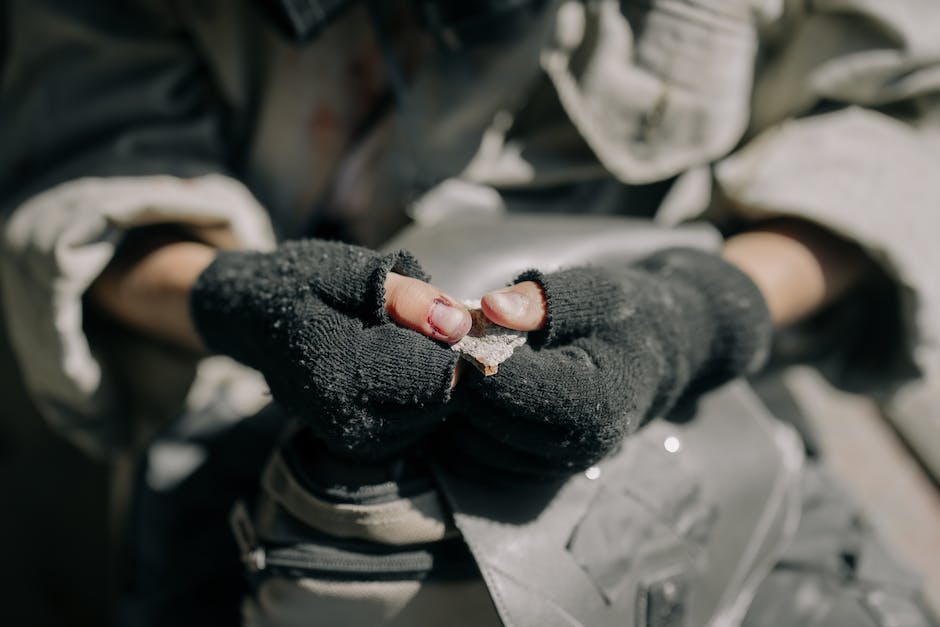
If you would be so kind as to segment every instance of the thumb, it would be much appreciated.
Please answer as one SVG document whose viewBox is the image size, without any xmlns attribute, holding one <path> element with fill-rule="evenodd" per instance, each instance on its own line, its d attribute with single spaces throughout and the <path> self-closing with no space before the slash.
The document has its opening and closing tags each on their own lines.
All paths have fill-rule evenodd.
<svg viewBox="0 0 940 627">
<path fill-rule="evenodd" d="M 470 330 L 472 322 L 469 312 L 455 300 L 435 287 L 417 279 L 389 273 L 385 284 L 386 296 L 385 307 L 390 317 L 399 324 L 437 340 L 453 343 L 459 340 Z"/>
<path fill-rule="evenodd" d="M 540 285 L 533 281 L 525 281 L 510 287 L 487 293 L 481 300 L 483 313 L 493 322 L 508 328 L 523 331 L 534 331 L 545 327 L 547 313 L 544 293 Z"/>
</svg>

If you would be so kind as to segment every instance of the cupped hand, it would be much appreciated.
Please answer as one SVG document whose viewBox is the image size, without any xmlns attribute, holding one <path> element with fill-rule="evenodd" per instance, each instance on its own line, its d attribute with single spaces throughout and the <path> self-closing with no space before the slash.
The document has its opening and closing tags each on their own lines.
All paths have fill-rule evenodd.
<svg viewBox="0 0 940 627">
<path fill-rule="evenodd" d="M 390 272 L 385 280 L 385 308 L 390 318 L 399 324 L 434 339 L 450 343 L 458 342 L 470 330 L 472 322 L 467 309 L 454 299 L 432 285 L 419 279 Z"/>
<path fill-rule="evenodd" d="M 758 368 L 768 353 L 772 327 L 767 308 L 757 287 L 744 273 L 715 255 L 691 249 L 671 249 L 622 266 L 572 268 L 549 274 L 526 272 L 517 285 L 485 295 L 482 306 L 489 318 L 505 326 L 530 331 L 529 341 L 504 362 L 495 376 L 486 377 L 467 371 L 464 392 L 472 406 L 461 421 L 453 421 L 454 443 L 482 463 L 517 472 L 544 476 L 563 475 L 598 462 L 644 422 L 667 411 L 691 388 L 701 391 Z"/>
<path fill-rule="evenodd" d="M 272 252 L 222 251 L 200 275 L 191 292 L 191 309 L 197 330 L 209 349 L 230 356 L 263 372 L 274 397 L 290 414 L 304 420 L 333 451 L 362 459 L 388 458 L 428 433 L 444 418 L 458 355 L 443 343 L 461 338 L 470 327 L 469 314 L 448 296 L 424 281 L 426 277 L 415 259 L 403 251 L 384 255 L 363 248 L 318 240 L 287 241 Z"/>
</svg>

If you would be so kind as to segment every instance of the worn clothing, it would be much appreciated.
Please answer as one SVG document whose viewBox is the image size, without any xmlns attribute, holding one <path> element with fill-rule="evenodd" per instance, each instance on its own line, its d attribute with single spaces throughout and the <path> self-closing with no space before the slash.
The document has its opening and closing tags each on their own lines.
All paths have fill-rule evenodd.
<svg viewBox="0 0 940 627">
<path fill-rule="evenodd" d="M 346 233 L 367 244 L 382 241 L 394 227 L 415 183 L 456 176 L 485 185 L 472 199 L 491 209 L 502 201 L 484 190 L 532 188 L 610 177 L 630 186 L 678 177 L 656 212 L 658 219 L 673 224 L 704 213 L 716 220 L 794 214 L 820 223 L 864 245 L 899 288 L 908 357 L 928 376 L 939 370 L 940 291 L 932 277 L 940 250 L 932 243 L 940 192 L 934 173 L 940 163 L 940 116 L 937 104 L 940 8 L 928 0 L 876 3 L 864 0 L 739 2 L 554 2 L 518 42 L 459 56 L 433 50 L 405 9 L 389 3 L 383 21 L 388 47 L 410 85 L 394 111 L 387 108 L 391 78 L 365 7 L 354 7 L 306 45 L 291 44 L 247 2 L 168 3 L 142 0 L 115 13 L 105 4 L 22 1 L 10 2 L 11 31 L 0 93 L 0 198 L 8 213 L 3 282 L 9 325 L 26 381 L 44 414 L 83 448 L 100 453 L 126 445 L 119 427 L 132 407 L 117 391 L 116 374 L 83 332 L 82 293 L 103 268 L 128 227 L 167 221 L 200 227 L 227 226 L 244 247 L 265 248 L 314 224 L 342 223 Z M 901 359 L 861 379 L 871 384 L 912 372 Z M 155 394 L 178 399 L 186 389 L 165 387 Z"/>
<path fill-rule="evenodd" d="M 145 461 L 136 493 L 133 592 L 122 605 L 122 625 L 236 624 L 233 611 L 246 588 L 233 536 L 220 532 L 236 499 L 253 500 L 262 489 L 257 531 L 283 545 L 330 542 L 347 550 L 369 541 L 393 549 L 450 539 L 455 531 L 438 494 L 399 464 L 389 464 L 383 469 L 321 456 L 322 444 L 307 439 L 306 446 L 288 446 L 265 462 L 264 456 L 285 424 L 283 413 L 275 405 L 228 428 L 210 427 L 212 418 L 185 430 L 178 425 L 159 436 Z M 750 627 L 813 624 L 930 627 L 917 594 L 917 578 L 906 572 L 880 542 L 840 486 L 827 476 L 817 460 L 811 458 L 802 475 L 802 514 L 794 541 L 768 576 L 752 593 L 757 595 L 742 623 Z M 315 607 L 318 619 L 336 625 L 386 624 L 391 625 L 453 624 L 500 625 L 481 579 L 439 578 L 432 583 L 401 575 L 390 582 L 371 577 L 345 578 L 329 571 L 311 572 L 309 562 L 304 570 L 269 572 L 257 585 L 257 595 L 246 600 L 242 619 L 249 625 L 309 623 Z M 656 564 L 663 545 L 680 537 L 648 525 L 651 511 L 662 512 L 664 520 L 692 539 L 716 521 L 718 529 L 727 529 L 730 521 L 710 515 L 695 487 L 704 474 L 686 456 L 638 443 L 632 445 L 630 492 L 651 505 L 609 530 L 644 546 L 630 570 L 618 567 L 616 550 L 604 551 L 611 559 L 591 575 L 624 598 L 635 592 L 633 572 Z M 603 529 L 596 514 L 571 546 L 572 553 L 586 559 L 604 542 L 590 541 Z M 670 625 L 685 614 L 670 615 L 667 602 L 649 617 Z M 229 408 L 218 398 L 204 415 L 223 418 Z M 677 425 L 659 422 L 653 431 L 676 437 Z M 370 485 L 352 491 L 337 489 L 355 478 Z M 298 460 L 316 467 L 316 474 L 297 472 Z M 291 528 L 276 528 L 279 507 L 281 520 L 300 521 Z M 179 471 L 195 455 L 204 461 Z M 626 496 L 605 493 L 601 503 Z M 741 472 L 736 464 L 725 465 L 725 472 Z M 302 460 L 283 455 L 295 448 Z M 459 556 L 448 554 L 448 563 L 459 562 Z M 662 472 L 671 465 L 678 473 Z M 683 554 L 666 553 L 667 560 Z M 689 444 L 679 433 L 679 443 Z"/>
<path fill-rule="evenodd" d="M 538 281 L 546 298 L 546 328 L 529 334 L 527 345 L 520 347 L 493 378 L 472 371 L 466 375 L 467 410 L 447 424 L 452 439 L 478 466 L 505 473 L 541 476 L 566 476 L 600 462 L 653 417 L 668 415 L 684 394 L 698 395 L 733 379 L 754 373 L 767 362 L 773 329 L 768 309 L 757 287 L 745 274 L 713 253 L 687 248 L 671 248 L 632 263 L 567 269 L 552 274 L 531 270 L 516 279 Z"/>
<path fill-rule="evenodd" d="M 133 372 L 116 367 L 111 348 L 93 337 L 83 314 L 82 296 L 130 227 L 171 222 L 199 231 L 228 229 L 242 248 L 270 249 L 277 240 L 326 228 L 371 245 L 382 241 L 400 225 L 411 194 L 454 176 L 460 184 L 434 187 L 412 210 L 419 220 L 444 217 L 455 196 L 482 211 L 499 211 L 523 195 L 534 206 L 561 189 L 591 190 L 568 210 L 605 205 L 617 214 L 641 211 L 632 201 L 650 191 L 652 214 L 666 224 L 703 216 L 721 224 L 773 215 L 793 215 L 816 221 L 864 245 L 900 293 L 908 359 L 928 376 L 940 371 L 940 290 L 933 278 L 940 252 L 931 240 L 937 231 L 940 58 L 940 7 L 929 0 L 760 0 L 553 1 L 525 34 L 512 43 L 454 56 L 433 47 L 403 3 L 389 2 L 374 18 L 359 4 L 306 45 L 288 43 L 250 2 L 137 0 L 116 11 L 108 3 L 14 0 L 6 6 L 12 24 L 0 86 L 0 199 L 9 218 L 4 233 L 3 298 L 24 377 L 44 415 L 88 451 L 104 455 L 127 446 L 126 423 L 144 408 L 174 415 L 186 390 L 188 411 L 218 400 L 221 381 L 243 407 L 264 398 L 260 389 L 242 384 L 253 375 L 218 361 L 202 365 L 193 385 L 150 355 L 135 360 Z M 870 384 L 909 374 L 899 359 L 864 374 Z M 168 451 L 197 469 L 208 468 L 184 445 Z M 143 394 L 124 380 L 129 374 L 159 385 Z M 181 572 L 179 562 L 160 572 L 142 568 L 143 576 Z M 166 489 L 193 485 L 164 475 Z M 248 413 L 226 406 L 229 419 Z M 205 533 L 219 533 L 216 517 Z"/>
<path fill-rule="evenodd" d="M 386 459 L 401 453 L 442 422 L 458 355 L 441 344 L 392 322 L 385 310 L 385 281 L 390 272 L 427 280 L 417 261 L 404 251 L 383 255 L 358 246 L 319 240 L 299 240 L 283 243 L 273 252 L 222 251 L 201 274 L 192 289 L 191 306 L 196 328 L 210 349 L 262 371 L 275 399 L 290 415 L 305 419 L 333 452 L 364 460 Z"/>
</svg>

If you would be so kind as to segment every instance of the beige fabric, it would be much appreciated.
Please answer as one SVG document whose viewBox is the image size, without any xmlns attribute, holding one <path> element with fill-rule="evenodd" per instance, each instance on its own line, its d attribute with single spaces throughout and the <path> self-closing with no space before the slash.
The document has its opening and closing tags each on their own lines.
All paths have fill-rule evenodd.
<svg viewBox="0 0 940 627">
<path fill-rule="evenodd" d="M 755 2 L 745 0 L 689 2 L 663 1 L 650 3 L 649 7 L 627 3 L 625 12 L 617 0 L 584 3 L 568 0 L 558 8 L 554 36 L 542 52 L 542 65 L 555 86 L 562 106 L 602 164 L 617 177 L 630 184 L 661 180 L 691 167 L 727 154 L 747 127 L 753 66 L 758 43 Z"/>
<path fill-rule="evenodd" d="M 940 169 L 940 143 L 932 143 L 919 131 L 881 114 L 852 107 L 835 113 L 784 123 L 760 135 L 744 149 L 719 164 L 715 173 L 719 184 L 741 214 L 752 219 L 776 215 L 794 215 L 821 223 L 864 246 L 905 289 L 910 316 L 909 351 L 926 375 L 940 377 L 940 290 L 933 289 L 940 269 L 940 247 L 935 245 L 937 232 L 934 228 L 940 208 L 940 186 L 933 183 Z"/>
<path fill-rule="evenodd" d="M 272 247 L 274 239 L 267 216 L 243 185 L 227 177 L 211 175 L 189 180 L 166 177 L 83 179 L 65 183 L 34 197 L 16 211 L 6 226 L 2 272 L 3 298 L 10 335 L 25 380 L 41 413 L 88 453 L 99 455 L 124 445 L 118 432 L 127 419 L 127 407 L 120 404 L 112 377 L 95 356 L 83 329 L 82 294 L 109 262 L 123 233 L 131 227 L 170 221 L 197 227 L 228 227 L 240 245 L 251 248 Z M 183 399 L 188 384 L 165 371 L 173 362 L 151 354 L 136 352 L 133 367 L 163 385 L 162 395 Z"/>
<path fill-rule="evenodd" d="M 940 482 L 940 405 L 940 379 L 935 378 L 922 382 L 916 382 L 904 387 L 882 410 L 886 418 L 888 418 L 935 480 Z"/>
<path fill-rule="evenodd" d="M 256 596 L 246 600 L 243 610 L 245 627 L 307 627 L 311 625 L 328 625 L 332 627 L 408 627 L 437 625 L 451 627 L 499 627 L 501 623 L 482 579 L 451 582 L 345 582 L 307 579 L 293 580 L 273 578 L 262 584 Z"/>
<path fill-rule="evenodd" d="M 672 224 L 707 212 L 713 200 L 712 166 L 721 191 L 746 218 L 785 214 L 806 217 L 860 241 L 907 290 L 911 346 L 923 371 L 935 374 L 940 360 L 936 248 L 927 234 L 940 232 L 935 147 L 940 140 L 940 6 L 933 0 L 738 0 L 554 1 L 523 42 L 455 60 L 430 56 L 409 24 L 392 39 L 399 55 L 422 60 L 407 98 L 413 106 L 411 123 L 394 113 L 358 145 L 350 133 L 369 112 L 355 105 L 361 96 L 371 100 L 389 84 L 365 10 L 352 9 L 308 46 L 288 43 L 245 2 L 212 1 L 168 7 L 141 1 L 169 24 L 150 42 L 144 37 L 122 38 L 117 79 L 102 68 L 104 89 L 133 74 L 135 54 L 145 63 L 152 50 L 173 50 L 173 60 L 196 54 L 238 128 L 251 129 L 242 155 L 243 175 L 281 236 L 295 234 L 319 200 L 352 219 L 358 236 L 377 244 L 400 223 L 399 209 L 417 169 L 430 168 L 434 175 L 460 175 L 485 186 L 549 185 L 611 175 L 631 184 L 682 175 L 658 218 Z M 6 232 L 4 287 L 12 332 L 26 378 L 45 414 L 88 448 L 107 449 L 116 416 L 113 395 L 81 329 L 79 295 L 105 263 L 121 230 L 129 224 L 171 218 L 186 222 L 233 220 L 250 241 L 272 241 L 261 208 L 237 182 L 215 176 L 191 186 L 156 177 L 65 184 L 20 206 Z M 104 60 L 120 28 L 100 32 L 50 4 L 17 2 L 14 16 L 35 12 L 41 22 L 15 32 L 3 86 L 15 96 L 74 45 L 94 48 Z M 20 111 L 4 90 L 7 119 L 17 120 L 53 97 L 34 92 Z M 9 135 L 12 154 L 26 150 L 34 138 L 25 125 Z M 60 117 L 66 135 L 77 125 L 60 109 L 56 118 L 43 119 L 45 137 L 54 133 Z M 812 109 L 822 101 L 866 107 L 823 116 Z M 414 153 L 416 136 L 433 148 L 433 160 Z M 71 94 L 74 86 L 53 81 L 48 89 Z"/>
<path fill-rule="evenodd" d="M 484 582 L 480 577 L 456 580 L 410 581 L 345 581 L 328 579 L 272 577 L 264 580 L 243 606 L 243 620 L 247 627 L 279 626 L 286 627 L 312 624 L 389 626 L 436 625 L 486 627 L 501 624 Z M 347 504 L 322 501 L 301 486 L 278 452 L 269 461 L 262 478 L 264 495 L 257 513 L 257 531 L 263 537 L 278 538 L 276 519 L 281 516 L 280 507 L 293 519 L 314 530 L 340 538 L 349 538 L 399 546 L 441 541 L 458 533 L 449 515 L 444 512 L 438 493 L 433 491 L 375 504 Z"/>
<path fill-rule="evenodd" d="M 626 183 L 640 183 L 680 175 L 656 217 L 662 223 L 675 224 L 702 216 L 727 218 L 727 210 L 751 221 L 785 214 L 808 219 L 860 243 L 901 286 L 910 356 L 927 378 L 940 377 L 940 258 L 930 240 L 940 229 L 940 182 L 934 173 L 940 165 L 940 7 L 930 0 L 906 0 L 888 3 L 865 0 L 722 2 L 667 0 L 643 4 L 605 0 L 583 3 L 572 0 L 558 4 L 554 29 L 542 53 L 542 64 L 555 89 L 560 108 L 553 111 L 548 94 L 537 108 L 532 103 L 492 125 L 467 175 L 477 182 L 508 186 L 541 185 L 546 167 L 558 181 L 579 171 L 585 180 L 594 177 L 574 137 L 564 130 L 566 117 L 606 170 Z M 873 386 L 910 373 L 878 372 L 852 374 L 853 381 L 868 380 Z M 805 115 L 825 100 L 851 105 L 834 113 Z M 536 112 L 544 124 L 532 129 L 521 120 Z M 538 135 L 543 127 L 550 130 L 552 142 Z"/>
<path fill-rule="evenodd" d="M 409 497 L 376 504 L 348 504 L 323 501 L 303 488 L 286 465 L 280 453 L 275 453 L 267 465 L 262 478 L 263 490 L 296 519 L 317 530 L 336 537 L 361 539 L 391 545 L 405 545 L 438 541 L 455 532 L 453 524 L 445 513 L 438 492 L 430 491 Z"/>
<path fill-rule="evenodd" d="M 940 64 L 940 5 L 934 0 L 632 0 L 554 1 L 540 29 L 517 46 L 451 65 L 440 60 L 425 65 L 409 94 L 424 125 L 416 132 L 394 114 L 357 146 L 350 133 L 370 113 L 356 104 L 360 96 L 377 94 L 389 84 L 362 7 L 348 13 L 309 46 L 287 43 L 244 2 L 209 0 L 196 3 L 160 3 L 160 13 L 179 12 L 155 43 L 142 34 L 109 48 L 126 28 L 95 29 L 47 9 L 36 28 L 17 28 L 8 50 L 17 65 L 3 75 L 4 88 L 51 84 L 50 93 L 30 94 L 23 111 L 82 90 L 83 77 L 57 65 L 79 50 L 85 59 L 127 60 L 111 78 L 119 89 L 120 116 L 134 121 L 135 98 L 160 103 L 148 89 L 119 87 L 159 61 L 154 52 L 167 44 L 182 57 L 198 56 L 201 84 L 219 88 L 220 118 L 231 116 L 237 129 L 251 129 L 237 158 L 252 193 L 235 180 L 217 175 L 190 180 L 167 177 L 77 179 L 35 196 L 17 209 L 6 228 L 2 283 L 9 327 L 25 378 L 42 412 L 71 439 L 90 452 L 102 453 L 121 445 L 120 428 L 128 417 L 82 326 L 81 295 L 110 258 L 124 228 L 167 220 L 196 225 L 229 225 L 244 246 L 266 248 L 279 236 L 297 234 L 313 206 L 333 194 L 332 209 L 354 218 L 361 238 L 375 243 L 390 233 L 409 181 L 421 167 L 495 186 L 551 185 L 611 175 L 631 185 L 681 175 L 658 219 L 674 223 L 705 213 L 713 200 L 712 176 L 742 216 L 795 215 L 815 220 L 862 242 L 908 290 L 912 349 L 925 372 L 936 373 L 940 362 L 940 283 L 934 234 L 940 233 L 938 159 Z M 498 624 L 481 581 L 458 584 L 296 582 L 274 579 L 244 609 L 248 625 L 285 624 Z M 315 501 L 293 495 L 283 503 L 337 535 L 402 541 L 408 529 L 388 524 L 362 531 L 363 511 L 323 518 Z M 4 150 L 16 156 L 63 130 L 85 139 L 84 128 L 64 105 L 41 119 L 42 141 L 25 125 L 4 136 Z M 126 367 L 155 382 L 167 408 L 183 396 L 189 378 L 129 356 Z M 428 538 L 442 529 L 431 504 L 399 504 L 401 520 L 418 522 L 409 532 Z M 866 107 L 820 116 L 811 109 L 822 100 Z M 417 137 L 435 147 L 430 165 L 408 147 Z M 15 2 L 17 16 L 41 3 Z M 94 93 L 114 85 L 96 76 Z M 93 106 L 89 125 L 99 124 L 100 108 Z M 195 404 L 207 386 L 194 387 Z M 228 392 L 240 389 L 233 374 Z M 13 172 L 13 158 L 0 161 Z"/>
</svg>

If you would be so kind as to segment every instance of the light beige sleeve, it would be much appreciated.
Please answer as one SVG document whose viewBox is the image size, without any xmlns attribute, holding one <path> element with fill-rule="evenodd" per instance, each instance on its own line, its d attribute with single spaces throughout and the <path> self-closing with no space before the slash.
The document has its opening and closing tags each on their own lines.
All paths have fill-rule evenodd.
<svg viewBox="0 0 940 627">
<path fill-rule="evenodd" d="M 928 376 L 940 376 L 940 246 L 936 245 L 940 224 L 940 143 L 928 134 L 882 114 L 856 107 L 786 122 L 764 132 L 738 152 L 716 165 L 716 181 L 738 215 L 752 220 L 776 216 L 793 216 L 815 222 L 860 244 L 900 286 L 907 348 L 917 366 Z"/>
<path fill-rule="evenodd" d="M 725 0 L 721 2 L 683 2 L 661 1 L 626 3 L 610 0 L 587 1 L 561 0 L 553 8 L 555 22 L 542 50 L 541 64 L 569 118 L 603 167 L 621 181 L 634 185 L 658 181 L 725 155 L 735 146 L 747 126 L 755 60 L 758 50 L 757 22 L 776 12 L 781 0 Z"/>
<path fill-rule="evenodd" d="M 910 361 L 929 379 L 940 375 L 940 249 L 934 239 L 940 228 L 940 41 L 940 4 L 929 0 L 900 0 L 888 3 L 869 0 L 822 0 L 809 4 L 789 0 L 778 24 L 768 32 L 764 46 L 768 52 L 757 73 L 752 100 L 751 130 L 741 148 L 714 165 L 716 184 L 734 212 L 749 220 L 785 215 L 813 221 L 860 244 L 896 284 L 901 312 L 896 316 Z M 886 354 L 881 373 L 873 373 L 872 381 L 903 377 L 905 373 L 893 372 Z"/>
<path fill-rule="evenodd" d="M 130 228 L 159 223 L 174 223 L 195 227 L 226 227 L 241 247 L 267 250 L 274 245 L 274 236 L 267 214 L 243 184 L 223 175 L 208 175 L 190 179 L 162 176 L 85 178 L 63 183 L 29 199 L 13 213 L 4 229 L 2 276 L 3 301 L 9 334 L 24 380 L 39 410 L 55 428 L 90 454 L 101 455 L 120 446 L 128 409 L 108 368 L 104 366 L 84 329 L 82 295 L 110 261 L 123 234 Z M 184 396 L 186 391 L 169 388 L 189 385 L 188 379 L 163 370 L 168 363 L 149 364 L 136 361 L 132 367 L 156 373 L 165 396 Z"/>
</svg>

